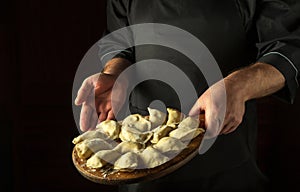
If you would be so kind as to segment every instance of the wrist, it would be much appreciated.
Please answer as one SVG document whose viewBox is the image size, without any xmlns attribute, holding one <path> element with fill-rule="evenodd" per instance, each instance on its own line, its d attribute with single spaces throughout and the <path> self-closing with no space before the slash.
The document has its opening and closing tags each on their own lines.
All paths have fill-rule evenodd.
<svg viewBox="0 0 300 192">
<path fill-rule="evenodd" d="M 110 75 L 115 75 L 117 76 L 123 72 L 127 67 L 131 65 L 131 64 L 127 59 L 119 58 L 115 58 L 113 59 L 108 62 L 107 63 L 102 71 L 102 73 Z"/>
<path fill-rule="evenodd" d="M 226 92 L 227 96 L 232 97 L 237 101 L 245 102 L 249 100 L 250 100 L 247 87 L 245 86 L 245 82 L 244 82 L 240 79 L 239 78 L 234 76 L 235 75 L 230 75 L 224 78 L 224 83 L 226 88 Z"/>
</svg>

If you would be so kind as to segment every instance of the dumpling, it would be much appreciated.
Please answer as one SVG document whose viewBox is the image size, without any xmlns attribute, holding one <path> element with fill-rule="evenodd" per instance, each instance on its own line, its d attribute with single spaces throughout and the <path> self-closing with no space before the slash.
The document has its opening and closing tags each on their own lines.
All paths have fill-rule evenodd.
<svg viewBox="0 0 300 192">
<path fill-rule="evenodd" d="M 186 148 L 186 145 L 183 143 L 178 139 L 170 137 L 164 137 L 156 144 L 153 147 L 163 153 L 177 153 L 181 151 Z"/>
<path fill-rule="evenodd" d="M 172 123 L 174 124 L 169 124 L 166 126 L 173 127 L 171 128 L 176 129 L 178 127 L 178 123 Z"/>
<path fill-rule="evenodd" d="M 170 126 L 166 125 L 161 125 L 163 126 L 160 126 L 156 129 L 154 131 L 153 137 L 151 141 L 151 143 L 156 143 L 162 138 L 168 135 L 174 128 Z"/>
<path fill-rule="evenodd" d="M 80 142 L 85 140 L 88 139 L 100 138 L 101 139 L 105 139 L 108 137 L 103 133 L 102 132 L 95 130 L 91 130 L 93 131 L 88 131 L 84 133 L 73 139 L 72 143 L 75 144 L 80 143 Z"/>
<path fill-rule="evenodd" d="M 144 118 L 139 114 L 134 114 L 127 116 L 124 120 L 123 118 L 122 125 L 128 125 L 136 123 L 140 118 Z"/>
<path fill-rule="evenodd" d="M 199 128 L 193 128 L 181 127 L 183 128 L 179 128 L 174 130 L 170 132 L 169 136 L 174 138 L 179 139 L 182 141 L 189 141 L 193 139 L 199 135 L 200 134 L 206 131 L 203 130 L 205 129 Z"/>
<path fill-rule="evenodd" d="M 104 133 L 111 139 L 117 139 L 120 132 L 120 127 L 122 127 L 118 124 L 119 123 L 113 120 L 106 120 L 104 121 L 103 121 L 96 126 L 97 129 Z"/>
<path fill-rule="evenodd" d="M 131 127 L 132 128 L 136 129 L 141 132 L 143 132 L 150 131 L 151 127 L 151 122 L 146 119 L 142 116 L 138 114 L 132 114 L 134 115 L 130 115 L 123 120 L 122 125 L 123 126 Z"/>
<path fill-rule="evenodd" d="M 164 113 L 156 109 L 152 109 L 148 107 L 149 116 L 149 120 L 152 124 L 152 128 L 154 128 L 161 125 L 166 121 L 166 116 L 168 116 Z"/>
<path fill-rule="evenodd" d="M 129 141 L 139 143 L 145 144 L 146 143 L 149 141 L 153 134 L 151 131 L 143 132 L 141 132 L 133 128 L 126 126 L 122 126 L 122 128 L 119 137 L 122 141 Z"/>
<path fill-rule="evenodd" d="M 137 154 L 133 152 L 129 152 L 122 155 L 119 159 L 118 158 L 114 164 L 114 169 L 116 169 L 122 171 L 131 171 L 136 168 L 138 167 L 138 162 L 139 162 Z"/>
<path fill-rule="evenodd" d="M 89 139 L 82 141 L 84 142 L 79 143 L 75 146 L 75 150 L 76 150 L 79 157 L 84 159 L 89 158 L 92 154 L 98 152 L 96 151 L 103 150 L 112 149 L 112 146 L 104 140 L 103 140 L 99 138 L 94 138 L 96 139 Z"/>
<path fill-rule="evenodd" d="M 183 114 L 177 110 L 176 109 L 168 108 L 167 107 L 168 116 L 168 120 L 166 124 L 168 125 L 173 124 L 179 123 L 182 119 L 183 118 Z"/>
<path fill-rule="evenodd" d="M 113 150 L 101 150 L 96 153 L 91 157 L 87 160 L 86 166 L 90 168 L 100 168 L 107 164 L 107 163 L 114 164 L 115 160 L 119 158 L 122 155 L 117 152 Z"/>
<path fill-rule="evenodd" d="M 143 166 L 145 166 L 142 168 L 152 168 L 156 167 L 165 163 L 170 159 L 159 152 L 159 151 L 150 146 L 149 145 L 140 155 L 140 156 L 144 164 Z"/>
<path fill-rule="evenodd" d="M 197 128 L 199 127 L 199 123 L 200 123 L 199 119 L 194 117 L 188 117 L 184 119 L 179 123 L 178 128 L 186 127 L 189 128 Z"/>
<path fill-rule="evenodd" d="M 140 143 L 136 143 L 128 141 L 124 141 L 126 142 L 122 142 L 115 147 L 114 150 L 119 152 L 123 154 L 129 152 L 136 152 L 140 151 L 143 147 L 144 149 L 144 145 Z"/>
</svg>

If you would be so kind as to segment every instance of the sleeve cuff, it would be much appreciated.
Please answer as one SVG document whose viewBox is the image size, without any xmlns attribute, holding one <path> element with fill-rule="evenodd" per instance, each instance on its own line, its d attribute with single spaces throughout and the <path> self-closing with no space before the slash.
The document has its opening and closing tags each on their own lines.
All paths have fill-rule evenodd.
<svg viewBox="0 0 300 192">
<path fill-rule="evenodd" d="M 109 52 L 105 54 L 100 58 L 101 62 L 105 65 L 108 61 L 114 58 L 123 58 L 128 60 L 132 63 L 134 63 L 134 57 L 132 52 L 128 50 L 115 50 L 110 52 Z"/>
<path fill-rule="evenodd" d="M 289 103 L 293 103 L 296 95 L 297 89 L 299 86 L 298 79 L 298 71 L 296 67 L 292 61 L 287 57 L 281 53 L 279 52 L 269 52 L 262 56 L 257 62 L 261 62 L 269 64 L 273 66 L 281 72 L 285 78 L 286 82 L 286 84 L 284 88 L 274 94 L 276 96 L 285 101 Z"/>
</svg>

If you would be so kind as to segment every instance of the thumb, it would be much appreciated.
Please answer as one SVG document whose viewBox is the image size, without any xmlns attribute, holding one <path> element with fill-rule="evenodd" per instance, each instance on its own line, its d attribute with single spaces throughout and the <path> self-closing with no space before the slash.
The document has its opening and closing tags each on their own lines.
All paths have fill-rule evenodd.
<svg viewBox="0 0 300 192">
<path fill-rule="evenodd" d="M 198 101 L 197 101 L 189 112 L 189 116 L 195 116 L 199 115 L 201 111 L 201 107 Z"/>
<path fill-rule="evenodd" d="M 91 93 L 93 89 L 93 85 L 90 83 L 88 79 L 84 80 L 79 90 L 78 91 L 77 96 L 75 100 L 75 105 L 80 105 L 85 101 L 86 101 L 88 97 Z"/>
<path fill-rule="evenodd" d="M 221 124 L 221 122 L 216 115 L 218 113 L 213 113 L 210 111 L 206 111 L 205 114 L 205 123 L 206 131 L 204 137 L 208 139 L 210 139 L 218 136 L 220 132 Z"/>
<path fill-rule="evenodd" d="M 211 148 L 217 138 L 219 131 L 220 123 L 210 111 L 206 111 L 205 114 L 205 119 L 204 117 L 205 123 L 206 131 L 202 141 L 201 142 L 199 149 L 199 154 L 203 154 Z"/>
</svg>

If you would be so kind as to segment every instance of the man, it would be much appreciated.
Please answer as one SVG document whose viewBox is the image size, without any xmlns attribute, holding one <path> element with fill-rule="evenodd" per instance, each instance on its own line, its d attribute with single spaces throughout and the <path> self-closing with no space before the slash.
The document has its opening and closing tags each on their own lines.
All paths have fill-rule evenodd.
<svg viewBox="0 0 300 192">
<path fill-rule="evenodd" d="M 154 181 L 120 187 L 124 191 L 163 191 L 168 190 L 181 191 L 185 190 L 192 191 L 267 191 L 267 180 L 261 173 L 257 167 L 255 161 L 256 123 L 255 99 L 273 94 L 289 102 L 293 102 L 298 85 L 300 62 L 300 50 L 299 24 L 295 14 L 286 3 L 276 0 L 239 0 L 235 1 L 201 0 L 163 0 L 153 1 L 123 0 L 109 0 L 107 10 L 107 31 L 111 32 L 130 25 L 142 23 L 163 23 L 175 26 L 188 31 L 202 41 L 208 48 L 216 59 L 223 74 L 226 93 L 226 111 L 224 121 L 221 125 L 218 117 L 225 104 L 209 97 L 212 91 L 222 99 L 224 95 L 220 81 L 208 88 L 201 72 L 189 73 L 191 80 L 198 89 L 199 98 L 188 113 L 193 116 L 205 111 L 205 125 L 211 138 L 220 135 L 211 148 L 204 154 L 196 157 L 186 165 L 170 175 Z M 106 63 L 103 73 L 99 76 L 92 76 L 86 79 L 79 91 L 75 103 L 82 106 L 81 121 L 80 127 L 84 132 L 90 128 L 90 107 L 86 101 L 91 90 L 95 90 L 96 106 L 100 121 L 114 118 L 111 103 L 111 90 L 117 77 L 129 66 L 135 62 L 153 58 L 170 61 L 184 71 L 193 66 L 189 60 L 175 51 L 161 46 L 147 45 L 132 48 L 125 50 Z M 164 84 L 149 81 L 137 86 L 130 96 L 131 111 L 145 114 L 146 108 L 153 100 L 158 98 L 163 101 L 167 106 L 178 107 L 177 100 L 166 96 L 169 90 Z"/>
</svg>

